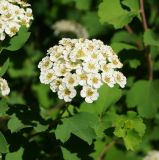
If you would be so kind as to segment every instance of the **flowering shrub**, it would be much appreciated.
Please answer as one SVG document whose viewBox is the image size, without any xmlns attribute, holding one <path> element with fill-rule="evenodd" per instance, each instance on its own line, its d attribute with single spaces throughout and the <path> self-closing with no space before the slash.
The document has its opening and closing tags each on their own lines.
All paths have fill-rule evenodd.
<svg viewBox="0 0 159 160">
<path fill-rule="evenodd" d="M 159 6 L 157 0 L 102 0 L 98 1 L 84 0 L 40 0 L 36 1 L 16 0 L 0 0 L 0 160 L 116 160 L 158 160 L 159 140 L 159 73 L 159 42 L 158 38 L 159 18 L 158 14 Z"/>
</svg>

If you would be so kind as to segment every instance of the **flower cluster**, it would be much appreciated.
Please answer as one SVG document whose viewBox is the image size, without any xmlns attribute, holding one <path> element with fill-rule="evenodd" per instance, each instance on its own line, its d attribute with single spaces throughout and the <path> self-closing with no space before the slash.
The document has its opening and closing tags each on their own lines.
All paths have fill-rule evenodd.
<svg viewBox="0 0 159 160">
<path fill-rule="evenodd" d="M 6 35 L 9 35 L 11 37 L 15 35 L 19 30 L 21 26 L 24 26 L 29 27 L 30 25 L 30 21 L 33 19 L 32 10 L 29 6 L 30 6 L 29 4 L 24 2 L 25 1 L 19 0 L 0 0 L 0 41 L 3 41 L 5 39 Z"/>
<path fill-rule="evenodd" d="M 5 96 L 7 96 L 9 94 L 10 90 L 10 87 L 9 89 L 8 84 L 6 80 L 0 77 L 0 95 Z"/>
<path fill-rule="evenodd" d="M 89 36 L 87 31 L 85 27 L 78 23 L 74 21 L 68 20 L 59 20 L 61 21 L 57 21 L 52 27 L 54 30 L 54 34 L 57 35 L 62 32 L 71 32 L 75 34 L 78 38 L 88 38 L 88 36 Z"/>
<path fill-rule="evenodd" d="M 124 87 L 126 83 L 126 77 L 122 73 L 116 70 L 123 66 L 118 57 L 114 52 L 110 46 L 105 45 L 102 41 L 94 39 L 93 40 L 83 39 L 74 39 L 64 38 L 59 41 L 59 45 L 56 45 L 50 48 L 47 52 L 47 56 L 43 58 L 41 62 L 39 62 L 38 67 L 41 71 L 40 78 L 41 83 L 46 84 L 50 84 L 50 87 L 53 92 L 57 92 L 60 99 L 64 99 L 64 101 L 68 102 L 72 100 L 76 96 L 77 92 L 77 88 L 82 88 L 80 92 L 81 97 L 83 97 L 87 103 L 91 103 L 97 99 L 99 95 L 98 90 L 105 82 L 109 87 L 113 87 L 116 83 L 120 85 L 120 87 Z"/>
<path fill-rule="evenodd" d="M 150 151 L 146 157 L 145 156 L 144 160 L 159 160 L 159 151 Z"/>
</svg>

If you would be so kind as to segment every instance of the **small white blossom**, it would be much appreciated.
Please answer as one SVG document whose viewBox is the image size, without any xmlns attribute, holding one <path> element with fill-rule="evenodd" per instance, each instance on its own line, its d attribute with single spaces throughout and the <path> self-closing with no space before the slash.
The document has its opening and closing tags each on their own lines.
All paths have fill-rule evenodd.
<svg viewBox="0 0 159 160">
<path fill-rule="evenodd" d="M 96 89 L 92 89 L 94 88 L 88 86 L 84 86 L 80 93 L 81 97 L 85 98 L 85 100 L 87 103 L 91 103 L 96 100 L 98 99 L 99 95 L 99 94 Z"/>
<path fill-rule="evenodd" d="M 94 74 L 89 74 L 88 77 L 87 84 L 95 88 L 100 88 L 102 85 L 103 84 L 101 79 L 101 75 L 98 73 Z"/>
<path fill-rule="evenodd" d="M 121 72 L 117 71 L 115 71 L 114 74 L 114 78 L 116 83 L 120 85 L 121 88 L 124 88 L 126 84 L 126 78 Z"/>
<path fill-rule="evenodd" d="M 57 92 L 59 89 L 59 87 L 62 83 L 62 79 L 58 78 L 57 78 L 50 83 L 50 88 L 53 92 Z"/>
<path fill-rule="evenodd" d="M 84 62 L 83 65 L 83 70 L 88 73 L 98 73 L 98 72 L 100 68 L 100 66 L 97 62 L 91 61 L 87 62 Z"/>
<path fill-rule="evenodd" d="M 6 80 L 0 77 L 0 95 L 5 96 L 6 96 L 10 93 L 10 89 Z"/>
<path fill-rule="evenodd" d="M 83 86 L 86 85 L 88 77 L 88 74 L 84 71 L 82 70 L 84 69 L 79 68 L 81 69 L 76 70 L 77 77 L 79 82 L 79 85 Z"/>
<path fill-rule="evenodd" d="M 67 88 L 69 87 L 67 87 L 63 84 L 59 86 L 58 95 L 58 96 L 60 99 L 64 99 L 66 102 L 70 102 L 76 95 L 77 94 L 75 89 L 72 87 Z"/>
<path fill-rule="evenodd" d="M 102 78 L 103 82 L 107 84 L 108 86 L 112 88 L 113 86 L 114 88 L 115 81 L 113 75 L 110 73 L 102 73 Z"/>
<path fill-rule="evenodd" d="M 40 77 L 41 84 L 42 83 L 47 84 L 51 83 L 55 78 L 56 80 L 56 78 L 55 74 L 53 70 L 50 69 L 46 71 L 42 71 Z"/>
<path fill-rule="evenodd" d="M 68 87 L 74 87 L 78 85 L 78 81 L 77 76 L 78 75 L 69 73 L 63 78 L 63 81 L 66 85 Z"/>
<path fill-rule="evenodd" d="M 118 55 L 115 55 L 110 58 L 108 58 L 111 63 L 113 69 L 114 68 L 122 68 L 123 65 L 119 60 L 117 56 Z"/>
<path fill-rule="evenodd" d="M 48 84 L 50 85 L 50 89 L 54 92 L 57 92 L 59 98 L 65 100 L 63 101 L 69 102 L 75 97 L 77 93 L 76 88 L 78 91 L 82 86 L 82 90 L 80 92 L 81 97 L 83 97 L 87 103 L 91 103 L 97 99 L 99 95 L 98 90 L 103 84 L 107 85 L 112 88 L 115 84 L 119 84 L 123 88 L 126 83 L 126 77 L 120 72 L 116 70 L 122 67 L 122 63 L 119 60 L 118 56 L 114 52 L 110 46 L 105 45 L 102 41 L 94 39 L 93 40 L 83 39 L 76 39 L 64 38 L 59 41 L 59 45 L 56 45 L 47 50 L 47 55 L 41 61 L 38 65 L 41 71 L 40 78 L 41 83 Z"/>
<path fill-rule="evenodd" d="M 42 71 L 50 69 L 53 65 L 53 63 L 51 62 L 49 57 L 47 56 L 48 57 L 44 57 L 40 63 L 38 64 L 38 68 L 42 69 L 40 70 Z"/>
</svg>

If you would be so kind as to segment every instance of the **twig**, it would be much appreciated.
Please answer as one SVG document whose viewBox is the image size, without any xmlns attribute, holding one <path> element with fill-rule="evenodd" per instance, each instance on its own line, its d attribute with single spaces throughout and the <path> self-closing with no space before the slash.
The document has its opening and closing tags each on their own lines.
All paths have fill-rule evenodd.
<svg viewBox="0 0 159 160">
<path fill-rule="evenodd" d="M 133 34 L 134 33 L 132 29 L 129 25 L 125 25 L 125 29 L 131 34 Z"/>
<path fill-rule="evenodd" d="M 125 29 L 131 34 L 134 34 L 134 32 L 132 28 L 128 25 L 125 25 Z M 140 41 L 138 39 L 136 42 L 136 45 L 138 49 L 142 49 L 142 45 Z"/>
<path fill-rule="evenodd" d="M 97 159 L 98 160 L 104 160 L 105 156 L 107 152 L 115 143 L 115 141 L 113 141 L 107 145 L 106 144 L 103 150 Z"/>
<path fill-rule="evenodd" d="M 144 0 L 140 0 L 140 9 L 141 13 L 140 11 L 142 18 L 143 26 L 145 31 L 148 29 L 147 22 L 145 14 L 144 5 Z"/>
<path fill-rule="evenodd" d="M 147 22 L 145 14 L 144 5 L 144 0 L 140 0 L 140 12 L 141 10 L 142 21 L 144 30 L 145 32 L 148 28 Z M 149 52 L 147 56 L 148 68 L 148 79 L 151 80 L 153 79 L 153 66 L 152 57 L 150 53 Z"/>
</svg>

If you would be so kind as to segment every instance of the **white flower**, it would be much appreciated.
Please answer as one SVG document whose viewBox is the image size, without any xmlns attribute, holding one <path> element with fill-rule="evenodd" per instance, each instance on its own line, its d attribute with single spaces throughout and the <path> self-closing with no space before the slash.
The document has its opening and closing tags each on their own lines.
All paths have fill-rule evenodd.
<svg viewBox="0 0 159 160">
<path fill-rule="evenodd" d="M 68 102 L 72 100 L 76 95 L 76 89 L 80 89 L 82 87 L 80 94 L 85 100 L 86 102 L 91 103 L 97 99 L 99 95 L 97 89 L 101 87 L 104 83 L 112 88 L 117 82 L 122 88 L 126 85 L 126 80 L 125 76 L 121 73 L 116 70 L 122 67 L 122 63 L 119 61 L 118 57 L 114 52 L 110 46 L 105 45 L 102 41 L 94 39 L 93 40 L 83 39 L 84 38 L 76 39 L 64 38 L 59 41 L 59 45 L 56 45 L 47 50 L 47 54 L 45 58 L 44 57 L 37 67 L 41 70 L 40 79 L 41 83 L 50 84 L 50 88 L 53 92 L 57 92 L 60 99 L 64 99 L 64 101 Z"/>
<path fill-rule="evenodd" d="M 103 83 L 102 84 L 101 75 L 98 73 L 94 74 L 89 74 L 88 77 L 87 84 L 95 88 L 100 88 Z"/>
<path fill-rule="evenodd" d="M 9 23 L 7 27 L 5 29 L 5 33 L 9 35 L 11 37 L 15 35 L 19 30 L 20 29 L 20 25 L 17 23 L 14 22 L 12 23 L 13 22 Z"/>
<path fill-rule="evenodd" d="M 99 62 L 105 60 L 105 59 L 101 52 L 97 50 L 98 51 L 90 52 L 90 54 L 88 54 L 87 59 L 85 57 L 86 60 L 84 61 L 92 61 Z"/>
<path fill-rule="evenodd" d="M 5 96 L 6 96 L 10 93 L 10 89 L 6 80 L 0 77 L 0 95 Z"/>
<path fill-rule="evenodd" d="M 123 65 L 119 60 L 117 56 L 118 55 L 115 55 L 110 58 L 108 58 L 111 63 L 113 69 L 114 68 L 122 68 Z"/>
<path fill-rule="evenodd" d="M 68 75 L 66 74 L 70 71 L 67 67 L 66 69 L 66 65 L 64 64 L 58 64 L 60 65 L 55 65 L 53 68 L 54 74 L 59 77 L 62 76 Z"/>
<path fill-rule="evenodd" d="M 53 66 L 53 63 L 51 62 L 49 57 L 47 56 L 43 58 L 41 62 L 40 60 L 40 64 L 39 62 L 38 67 L 39 68 L 43 71 L 49 69 Z"/>
<path fill-rule="evenodd" d="M 56 80 L 56 77 L 54 71 L 51 69 L 44 71 L 41 72 L 40 79 L 41 83 L 47 84 L 51 83 L 55 78 Z"/>
<path fill-rule="evenodd" d="M 75 48 L 75 49 L 71 51 L 70 56 L 70 60 L 73 62 L 75 62 L 79 60 L 84 60 L 86 56 L 87 52 L 86 54 L 85 50 L 81 47 L 77 48 Z"/>
<path fill-rule="evenodd" d="M 120 85 L 121 88 L 124 88 L 126 84 L 126 78 L 121 72 L 117 71 L 115 71 L 114 74 L 114 78 L 116 83 Z"/>
<path fill-rule="evenodd" d="M 63 81 L 69 89 L 69 87 L 74 87 L 78 85 L 78 81 L 77 76 L 78 75 L 69 73 L 63 78 Z"/>
<path fill-rule="evenodd" d="M 87 103 L 91 103 L 96 100 L 98 99 L 99 95 L 99 94 L 96 89 L 92 89 L 94 88 L 88 86 L 84 86 L 80 93 L 81 97 L 85 98 L 85 100 Z"/>
<path fill-rule="evenodd" d="M 82 85 L 86 85 L 88 77 L 88 74 L 87 73 L 82 70 L 84 69 L 79 68 L 81 69 L 76 70 L 77 77 L 79 82 L 79 85 L 84 86 Z"/>
<path fill-rule="evenodd" d="M 84 62 L 83 65 L 83 70 L 88 73 L 98 73 L 98 72 L 100 68 L 100 66 L 97 62 L 93 61 L 88 61 L 90 62 Z"/>
<path fill-rule="evenodd" d="M 113 75 L 114 74 L 108 73 L 102 73 L 102 78 L 103 82 L 107 84 L 108 86 L 112 88 L 113 86 L 114 88 L 115 81 Z"/>
<path fill-rule="evenodd" d="M 62 79 L 58 78 L 57 78 L 50 83 L 50 88 L 53 92 L 57 92 L 59 89 L 59 87 L 62 83 Z"/>
<path fill-rule="evenodd" d="M 143 160 L 159 160 L 159 151 L 157 151 L 153 150 L 155 151 L 150 151 L 148 154 Z"/>
<path fill-rule="evenodd" d="M 100 63 L 100 67 L 101 71 L 103 71 L 105 73 L 112 73 L 114 70 L 111 65 L 112 64 L 105 62 L 107 61 L 101 61 Z"/>
<path fill-rule="evenodd" d="M 73 99 L 76 95 L 77 94 L 75 89 L 73 87 L 69 87 L 69 88 L 64 85 L 66 84 L 63 84 L 59 86 L 58 95 L 58 96 L 60 99 L 64 99 L 64 101 L 69 102 Z"/>
</svg>

